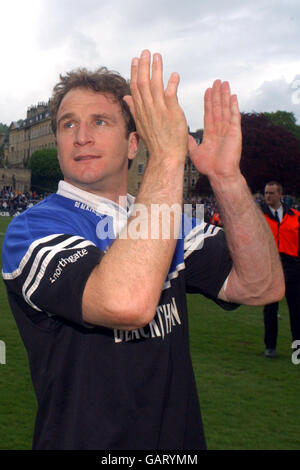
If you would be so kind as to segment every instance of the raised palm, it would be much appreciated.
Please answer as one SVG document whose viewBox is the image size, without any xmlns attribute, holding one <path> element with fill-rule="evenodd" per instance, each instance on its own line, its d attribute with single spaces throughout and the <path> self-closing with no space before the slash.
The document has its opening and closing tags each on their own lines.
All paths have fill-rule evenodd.
<svg viewBox="0 0 300 470">
<path fill-rule="evenodd" d="M 189 142 L 189 154 L 191 159 L 199 172 L 211 178 L 221 178 L 234 177 L 240 172 L 239 165 L 240 161 L 242 144 L 241 119 L 236 95 L 231 95 L 230 90 L 229 83 L 216 80 L 211 88 L 206 91 L 204 99 L 204 132 L 203 141 L 199 147 L 190 135 Z"/>
</svg>

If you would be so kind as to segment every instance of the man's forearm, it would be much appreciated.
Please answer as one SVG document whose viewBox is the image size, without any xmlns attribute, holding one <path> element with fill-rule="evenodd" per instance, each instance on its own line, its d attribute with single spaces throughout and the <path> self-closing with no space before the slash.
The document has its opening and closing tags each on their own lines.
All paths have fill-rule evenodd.
<svg viewBox="0 0 300 470">
<path fill-rule="evenodd" d="M 266 221 L 256 204 L 250 192 L 244 177 L 240 174 L 235 178 L 222 180 L 211 178 L 210 182 L 218 203 L 224 223 L 226 238 L 233 262 L 233 268 L 228 279 L 225 294 L 225 298 L 230 301 L 252 305 L 260 305 L 282 299 L 284 292 L 284 279 L 276 244 Z"/>
<path fill-rule="evenodd" d="M 182 201 L 184 165 L 171 160 L 159 162 L 150 160 L 142 184 L 137 197 L 135 207 L 141 207 L 142 211 L 130 217 L 127 225 L 113 244 L 89 278 L 85 292 L 84 301 L 84 313 L 86 321 L 110 327 L 129 329 L 136 328 L 143 326 L 152 320 L 172 259 L 176 245 L 181 217 L 174 221 L 175 215 L 170 211 L 170 234 L 163 234 L 162 212 L 157 220 L 153 220 L 152 205 L 163 205 L 167 208 L 176 203 L 181 209 Z M 137 222 L 139 224 L 140 238 L 134 236 Z M 153 221 L 159 229 L 158 233 L 153 233 Z M 167 235 L 167 239 L 162 238 Z"/>
</svg>

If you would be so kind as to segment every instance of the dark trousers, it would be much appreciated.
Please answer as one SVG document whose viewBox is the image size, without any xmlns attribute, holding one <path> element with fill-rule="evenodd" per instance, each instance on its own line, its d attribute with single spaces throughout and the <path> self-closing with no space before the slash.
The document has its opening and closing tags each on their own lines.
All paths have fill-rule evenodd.
<svg viewBox="0 0 300 470">
<path fill-rule="evenodd" d="M 290 322 L 292 337 L 292 341 L 300 340 L 300 280 L 296 279 L 286 283 L 286 298 L 289 310 Z M 278 326 L 278 302 L 269 304 L 264 307 L 264 341 L 267 349 L 276 349 Z"/>
<path fill-rule="evenodd" d="M 278 329 L 278 307 L 280 303 L 276 302 L 271 304 L 265 305 L 264 310 L 264 339 L 265 345 L 267 349 L 276 349 Z"/>
</svg>

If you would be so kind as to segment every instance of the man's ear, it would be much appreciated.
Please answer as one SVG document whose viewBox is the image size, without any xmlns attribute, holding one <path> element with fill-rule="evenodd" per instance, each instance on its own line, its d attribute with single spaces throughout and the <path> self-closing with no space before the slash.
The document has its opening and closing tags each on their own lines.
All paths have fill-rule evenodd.
<svg viewBox="0 0 300 470">
<path fill-rule="evenodd" d="M 137 132 L 132 132 L 129 134 L 128 141 L 128 158 L 129 160 L 133 160 L 135 157 L 138 149 L 139 141 L 139 136 Z"/>
</svg>

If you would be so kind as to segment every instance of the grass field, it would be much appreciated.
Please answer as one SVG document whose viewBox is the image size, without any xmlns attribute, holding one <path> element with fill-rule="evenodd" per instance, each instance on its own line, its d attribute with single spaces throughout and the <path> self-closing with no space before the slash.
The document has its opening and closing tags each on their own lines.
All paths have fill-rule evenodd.
<svg viewBox="0 0 300 470">
<path fill-rule="evenodd" d="M 190 344 L 208 447 L 210 449 L 300 449 L 299 391 L 300 387 L 300 365 L 294 365 L 291 361 L 292 350 L 287 307 L 285 301 L 281 301 L 277 359 L 268 359 L 264 358 L 262 308 L 241 307 L 233 312 L 225 312 L 210 301 L 198 296 L 188 296 L 190 316 Z M 6 346 L 6 364 L 0 364 L 0 450 L 30 449 L 36 404 L 31 382 L 26 354 L 7 302 L 4 284 L 0 281 L 0 340 L 4 341 Z M 9 219 L 0 217 L 0 245 Z"/>
</svg>

